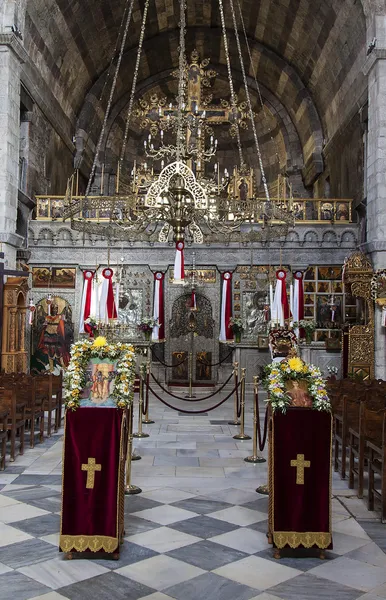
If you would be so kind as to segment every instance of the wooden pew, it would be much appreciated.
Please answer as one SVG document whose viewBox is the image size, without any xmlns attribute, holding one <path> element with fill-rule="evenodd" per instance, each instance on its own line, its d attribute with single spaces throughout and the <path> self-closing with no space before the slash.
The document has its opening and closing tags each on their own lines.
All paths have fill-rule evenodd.
<svg viewBox="0 0 386 600">
<path fill-rule="evenodd" d="M 374 511 L 374 498 L 380 499 L 381 505 L 381 514 L 382 522 L 386 523 L 386 413 L 384 397 L 372 402 L 372 406 L 366 406 L 365 410 L 366 432 L 366 440 L 365 444 L 368 460 L 368 510 Z M 380 475 L 380 484 L 377 488 L 375 484 L 375 474 Z"/>
<path fill-rule="evenodd" d="M 26 403 L 18 400 L 17 397 L 17 389 L 15 385 L 6 388 L 0 388 L 0 410 L 7 409 L 9 413 L 7 421 L 7 429 L 10 433 L 11 444 L 10 461 L 14 463 L 16 450 L 16 438 L 19 437 L 19 442 L 18 446 L 20 455 L 23 455 L 24 451 L 25 423 L 26 418 L 25 413 Z"/>
<path fill-rule="evenodd" d="M 4 470 L 5 468 L 6 445 L 8 436 L 7 425 L 9 413 L 9 409 L 0 409 L 0 470 Z"/>
</svg>

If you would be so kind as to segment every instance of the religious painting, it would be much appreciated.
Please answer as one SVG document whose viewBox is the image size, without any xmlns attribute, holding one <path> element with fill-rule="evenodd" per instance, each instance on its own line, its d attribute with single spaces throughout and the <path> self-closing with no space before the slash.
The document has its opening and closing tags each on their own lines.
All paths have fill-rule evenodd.
<svg viewBox="0 0 386 600">
<path fill-rule="evenodd" d="M 234 296 L 234 302 L 240 302 L 240 293 L 235 293 Z"/>
<path fill-rule="evenodd" d="M 187 382 L 189 377 L 188 366 L 188 353 L 185 351 L 181 352 L 172 352 L 172 379 L 176 381 L 182 381 Z"/>
<path fill-rule="evenodd" d="M 318 283 L 318 293 L 330 293 L 330 281 L 323 281 Z"/>
<path fill-rule="evenodd" d="M 317 297 L 317 320 L 320 326 L 327 325 L 331 320 L 331 308 L 329 303 L 330 297 L 326 295 L 322 295 Z"/>
<path fill-rule="evenodd" d="M 313 319 L 314 317 L 314 307 L 312 306 L 305 306 L 304 311 L 304 317 L 307 318 Z"/>
<path fill-rule="evenodd" d="M 315 292 L 315 282 L 307 281 L 304 285 L 304 292 L 307 293 L 311 293 Z"/>
<path fill-rule="evenodd" d="M 292 208 L 293 213 L 295 220 L 304 220 L 304 207 L 305 209 L 304 203 L 296 202 L 294 202 Z"/>
<path fill-rule="evenodd" d="M 235 282 L 234 280 L 234 288 L 235 290 L 239 290 L 240 288 L 240 280 L 236 280 Z"/>
<path fill-rule="evenodd" d="M 341 267 L 334 267 L 331 266 L 327 267 L 319 267 L 318 270 L 318 279 L 321 280 L 341 280 L 342 272 L 342 271 Z"/>
<path fill-rule="evenodd" d="M 315 267 L 314 267 L 310 266 L 312 267 L 308 267 L 306 271 L 305 270 L 304 279 L 305 281 L 310 280 L 315 280 Z"/>
<path fill-rule="evenodd" d="M 266 335 L 259 335 L 258 338 L 258 349 L 261 350 L 268 350 L 269 348 L 269 337 Z"/>
<path fill-rule="evenodd" d="M 349 203 L 345 202 L 339 202 L 336 207 L 336 220 L 341 221 L 349 221 L 350 219 L 350 207 Z"/>
<path fill-rule="evenodd" d="M 192 280 L 194 275 L 195 280 L 197 283 L 200 282 L 207 284 L 215 284 L 217 279 L 216 278 L 217 273 L 215 269 L 198 269 L 192 270 L 194 269 L 185 268 L 185 278 L 188 282 Z M 169 281 L 172 282 L 174 281 L 174 267 L 169 270 Z"/>
<path fill-rule="evenodd" d="M 328 331 L 326 330 L 317 330 L 316 333 L 316 341 L 321 342 L 325 342 L 328 338 Z"/>
<path fill-rule="evenodd" d="M 332 221 L 334 218 L 334 207 L 332 203 L 330 202 L 324 202 L 321 204 L 320 211 L 320 219 L 323 220 L 327 220 Z"/>
<path fill-rule="evenodd" d="M 37 208 L 37 219 L 48 219 L 49 217 L 49 200 L 47 199 L 38 199 Z"/>
<path fill-rule="evenodd" d="M 332 289 L 334 293 L 343 293 L 343 285 L 341 281 L 337 281 L 339 282 L 332 282 Z"/>
<path fill-rule="evenodd" d="M 308 390 L 308 382 L 305 380 L 287 380 L 286 383 L 286 389 L 292 400 L 290 406 L 293 407 L 303 407 L 312 408 L 312 400 L 309 395 Z"/>
<path fill-rule="evenodd" d="M 191 302 L 191 293 L 185 294 L 178 297 L 173 303 L 170 324 L 170 338 L 177 338 L 193 333 L 206 338 L 212 339 L 214 335 L 214 321 L 212 315 L 212 306 L 210 301 L 207 297 L 200 293 L 196 294 L 197 313 L 190 310 Z"/>
<path fill-rule="evenodd" d="M 54 219 L 62 218 L 63 214 L 63 201 L 61 200 L 51 200 L 51 218 Z"/>
<path fill-rule="evenodd" d="M 196 381 L 210 381 L 212 378 L 212 366 L 211 368 L 212 360 L 212 352 L 201 351 L 196 353 Z"/>
<path fill-rule="evenodd" d="M 267 311 L 269 311 L 265 290 L 261 290 L 256 292 L 243 292 L 243 314 L 244 330 L 243 337 L 257 342 L 257 336 L 260 334 L 266 334 L 268 329 L 269 315 Z"/>
<path fill-rule="evenodd" d="M 37 288 L 54 288 L 73 289 L 75 288 L 76 274 L 76 268 L 58 267 L 53 267 L 49 268 L 43 267 L 33 267 L 32 272 L 32 287 Z"/>
<path fill-rule="evenodd" d="M 234 311 L 236 312 L 240 312 L 241 308 L 241 307 L 240 303 L 236 303 L 235 305 L 234 303 Z"/>
<path fill-rule="evenodd" d="M 68 366 L 70 358 L 70 349 L 74 339 L 74 326 L 72 316 L 72 309 L 69 303 L 59 296 L 54 296 L 50 308 L 50 314 L 48 314 L 47 299 L 45 298 L 38 302 L 36 306 L 35 321 L 31 335 L 31 343 L 32 347 L 31 356 L 31 373 L 37 373 L 46 371 L 57 372 Z"/>
<path fill-rule="evenodd" d="M 85 373 L 85 385 L 81 394 L 80 407 L 115 407 L 116 404 L 112 396 L 116 374 L 116 363 L 108 359 L 92 358 L 87 365 Z"/>
<path fill-rule="evenodd" d="M 305 294 L 304 299 L 304 304 L 307 305 L 313 305 L 314 303 L 314 298 L 315 298 L 313 294 Z"/>
<path fill-rule="evenodd" d="M 118 321 L 128 327 L 128 335 L 134 337 L 138 337 L 138 325 L 141 321 L 143 312 L 143 289 L 133 289 L 125 288 L 120 295 L 119 302 Z"/>
</svg>

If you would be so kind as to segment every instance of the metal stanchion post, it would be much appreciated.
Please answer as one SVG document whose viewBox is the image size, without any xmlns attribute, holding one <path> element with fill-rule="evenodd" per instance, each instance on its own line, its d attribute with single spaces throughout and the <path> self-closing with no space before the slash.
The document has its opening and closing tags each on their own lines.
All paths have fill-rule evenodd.
<svg viewBox="0 0 386 600">
<path fill-rule="evenodd" d="M 237 393 L 236 387 L 238 383 L 239 364 L 238 362 L 234 362 L 233 366 L 234 368 L 233 372 L 234 376 L 234 383 L 235 387 L 234 398 L 234 419 L 233 421 L 229 421 L 228 424 L 233 425 L 240 425 L 240 422 L 238 418 L 237 411 L 237 404 L 238 404 L 237 400 L 237 396 L 238 392 Z"/>
<path fill-rule="evenodd" d="M 142 429 L 142 422 L 143 416 L 142 412 L 143 402 L 143 393 L 144 391 L 143 376 L 141 372 L 140 383 L 139 395 L 138 414 L 138 432 L 133 434 L 133 437 L 138 438 L 144 438 L 149 437 L 149 434 L 143 432 Z"/>
<path fill-rule="evenodd" d="M 262 463 L 267 461 L 261 456 L 258 456 L 257 451 L 257 441 L 258 431 L 257 429 L 259 425 L 258 420 L 258 409 L 256 400 L 258 392 L 258 376 L 254 376 L 254 395 L 255 393 L 254 402 L 254 419 L 253 421 L 254 425 L 253 442 L 253 454 L 245 458 L 244 461 L 250 463 Z"/>
<path fill-rule="evenodd" d="M 196 398 L 196 397 L 192 392 L 192 386 L 193 372 L 192 374 L 193 368 L 193 354 L 191 351 L 189 354 L 189 391 L 188 395 L 185 396 L 185 398 L 190 399 Z"/>
<path fill-rule="evenodd" d="M 148 397 L 149 393 L 147 385 L 145 395 L 146 395 L 147 405 L 145 417 L 142 422 L 144 424 L 153 424 L 154 422 L 149 416 L 149 402 Z M 149 382 L 151 369 L 151 346 L 149 343 L 147 358 L 146 372 L 147 378 L 147 382 Z"/>
<path fill-rule="evenodd" d="M 241 372 L 241 412 L 240 433 L 234 436 L 233 435 L 233 439 L 244 440 L 249 440 L 252 438 L 244 432 L 245 422 L 245 377 L 246 369 L 242 367 Z"/>
<path fill-rule="evenodd" d="M 137 486 L 131 484 L 131 466 L 133 442 L 133 402 L 129 408 L 128 429 L 128 442 L 127 451 L 126 474 L 126 479 L 125 494 L 128 495 L 138 494 L 142 492 L 141 488 Z"/>
</svg>

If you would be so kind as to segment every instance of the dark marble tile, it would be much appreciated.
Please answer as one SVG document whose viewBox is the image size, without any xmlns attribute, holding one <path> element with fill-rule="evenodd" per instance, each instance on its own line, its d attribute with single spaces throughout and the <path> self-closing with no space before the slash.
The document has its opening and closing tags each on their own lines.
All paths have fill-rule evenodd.
<svg viewBox="0 0 386 600">
<path fill-rule="evenodd" d="M 170 505 L 180 508 L 201 514 L 205 514 L 232 507 L 234 505 L 224 502 L 211 500 L 205 497 L 195 497 L 173 503 Z"/>
<path fill-rule="evenodd" d="M 46 498 L 31 500 L 27 503 L 38 508 L 52 512 L 57 512 L 61 510 L 61 494 L 54 495 Z"/>
<path fill-rule="evenodd" d="M 0 484 L 0 491 L 4 488 L 6 484 Z"/>
<path fill-rule="evenodd" d="M 4 493 L 4 494 L 18 501 L 32 504 L 33 502 L 47 499 L 48 497 L 53 498 L 59 498 L 61 497 L 60 493 L 50 489 L 43 486 L 35 486 L 22 489 L 18 489 L 10 490 Z"/>
<path fill-rule="evenodd" d="M 125 519 L 125 536 L 127 537 L 161 527 L 161 525 L 157 523 L 132 515 Z"/>
<path fill-rule="evenodd" d="M 177 523 L 169 526 L 172 528 L 185 533 L 206 539 L 238 529 L 238 526 L 216 519 L 206 516 L 198 516 Z"/>
<path fill-rule="evenodd" d="M 247 600 L 258 595 L 259 591 L 217 575 L 213 573 L 206 573 L 195 578 L 163 590 L 163 593 L 179 600 L 195 600 L 199 599 L 212 600 Z"/>
<path fill-rule="evenodd" d="M 227 419 L 222 419 L 224 420 L 211 420 L 209 421 L 211 425 L 228 425 L 231 419 L 225 420 Z"/>
<path fill-rule="evenodd" d="M 0 596 L 1 600 L 27 600 L 44 594 L 52 591 L 51 589 L 22 574 L 15 571 L 16 572 L 10 572 L 0 575 Z"/>
<path fill-rule="evenodd" d="M 60 516 L 55 514 L 47 514 L 17 522 L 12 523 L 12 526 L 29 534 L 36 537 L 40 537 L 51 534 L 59 532 L 60 528 Z"/>
<path fill-rule="evenodd" d="M 371 539 L 374 542 L 380 547 L 382 551 L 386 553 L 386 526 L 379 521 L 368 521 L 358 520 L 358 522 L 368 535 Z"/>
<path fill-rule="evenodd" d="M 155 592 L 155 590 L 140 583 L 134 581 L 114 572 L 110 572 L 56 590 L 60 594 L 72 600 L 135 600 L 151 594 Z"/>
<path fill-rule="evenodd" d="M 162 505 L 162 503 L 149 499 L 145 498 L 140 495 L 129 495 L 125 497 L 125 514 L 129 514 L 134 512 L 153 508 Z"/>
<path fill-rule="evenodd" d="M 21 485 L 61 485 L 62 481 L 62 475 L 23 475 L 23 474 L 18 477 L 11 483 Z"/>
<path fill-rule="evenodd" d="M 17 569 L 51 559 L 57 557 L 58 553 L 58 548 L 50 543 L 37 539 L 29 539 L 22 542 L 11 544 L 7 546 L 0 547 L 0 562 L 14 569 Z"/>
<path fill-rule="evenodd" d="M 120 556 L 119 560 L 105 559 L 98 559 L 93 561 L 107 568 L 114 570 L 152 557 L 158 555 L 158 553 L 148 548 L 129 542 L 126 539 L 124 543 L 120 548 Z"/>
<path fill-rule="evenodd" d="M 221 567 L 232 562 L 243 559 L 249 555 L 240 551 L 223 546 L 207 540 L 204 540 L 169 552 L 168 551 L 167 555 L 183 561 L 205 570 L 211 571 Z"/>
<path fill-rule="evenodd" d="M 315 567 L 321 566 L 324 562 L 332 561 L 339 556 L 330 551 L 326 551 L 325 559 L 323 563 L 319 557 L 319 549 L 300 549 L 296 550 L 288 549 L 281 550 L 281 556 L 280 561 L 273 558 L 273 549 L 269 548 L 254 555 L 271 561 L 275 563 L 297 569 L 305 572 Z"/>
<path fill-rule="evenodd" d="M 21 474 L 27 468 L 24 466 L 11 466 L 8 463 L 4 472 L 6 474 Z"/>
<path fill-rule="evenodd" d="M 269 500 L 268 496 L 264 497 L 260 497 L 254 501 L 244 504 L 242 505 L 246 508 L 247 508 L 261 512 L 265 512 L 268 513 L 268 508 Z"/>
<path fill-rule="evenodd" d="M 247 526 L 248 529 L 252 529 L 255 531 L 261 532 L 262 533 L 267 534 L 268 528 L 268 519 L 263 521 L 255 523 L 252 524 Z"/>
<path fill-rule="evenodd" d="M 303 574 L 284 582 L 276 586 L 269 588 L 268 593 L 283 599 L 284 600 L 311 600 L 355 600 L 365 593 L 364 592 L 321 578 L 306 574 Z"/>
</svg>

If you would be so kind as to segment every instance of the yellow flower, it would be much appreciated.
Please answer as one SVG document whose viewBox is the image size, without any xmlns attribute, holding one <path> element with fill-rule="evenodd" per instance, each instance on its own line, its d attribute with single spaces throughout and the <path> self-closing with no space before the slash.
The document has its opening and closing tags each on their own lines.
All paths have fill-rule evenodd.
<svg viewBox="0 0 386 600">
<path fill-rule="evenodd" d="M 102 347 L 107 345 L 107 341 L 105 337 L 103 336 L 99 336 L 94 340 L 93 345 L 93 347 L 98 348 L 98 347 Z"/>
<path fill-rule="evenodd" d="M 286 362 L 282 362 L 280 366 L 281 370 L 285 371 L 284 370 L 286 369 L 287 365 L 287 363 Z"/>
<path fill-rule="evenodd" d="M 302 372 L 303 370 L 304 364 L 302 360 L 298 357 L 293 357 L 288 360 L 288 364 L 291 370 L 295 371 L 296 372 Z"/>
</svg>

